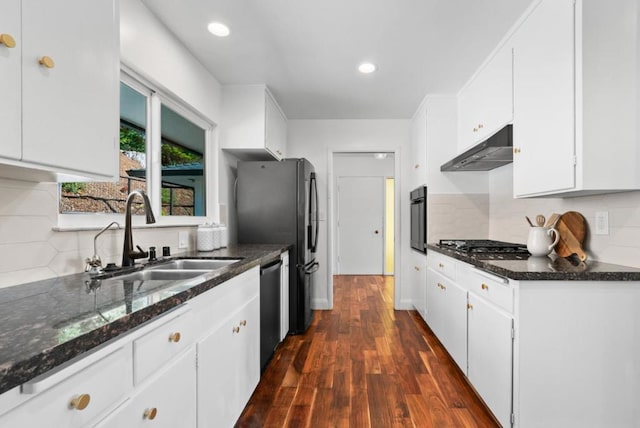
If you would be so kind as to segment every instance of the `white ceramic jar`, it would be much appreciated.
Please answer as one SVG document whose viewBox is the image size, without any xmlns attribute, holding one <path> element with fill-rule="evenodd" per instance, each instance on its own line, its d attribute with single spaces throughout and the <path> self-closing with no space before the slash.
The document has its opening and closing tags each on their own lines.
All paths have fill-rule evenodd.
<svg viewBox="0 0 640 428">
<path fill-rule="evenodd" d="M 214 244 L 214 230 L 213 225 L 206 223 L 198 226 L 197 235 L 197 251 L 212 251 L 215 249 Z"/>
</svg>

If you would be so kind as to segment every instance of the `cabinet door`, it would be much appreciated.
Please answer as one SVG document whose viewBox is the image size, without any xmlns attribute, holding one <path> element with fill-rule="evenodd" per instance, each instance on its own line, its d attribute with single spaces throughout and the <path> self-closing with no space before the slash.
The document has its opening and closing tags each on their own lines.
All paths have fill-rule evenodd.
<svg viewBox="0 0 640 428">
<path fill-rule="evenodd" d="M 196 428 L 196 359 L 195 348 L 193 347 L 171 363 L 146 385 L 138 393 L 99 424 L 98 428 L 118 428 L 125 427 L 130 428 L 151 426 L 161 428 L 172 428 L 177 427 Z"/>
<path fill-rule="evenodd" d="M 462 152 L 477 143 L 479 139 L 479 130 L 478 125 L 480 120 L 479 116 L 482 109 L 481 102 L 484 97 L 482 90 L 481 82 L 478 82 L 478 75 L 464 90 L 459 93 L 458 100 L 458 151 Z"/>
<path fill-rule="evenodd" d="M 512 48 L 510 43 L 506 43 L 479 72 L 471 83 L 461 93 L 459 99 L 459 147 L 461 151 L 486 139 L 513 120 L 513 93 L 512 89 L 513 79 Z"/>
<path fill-rule="evenodd" d="M 237 366 L 238 381 L 237 385 L 238 397 L 238 407 L 235 419 L 239 417 L 247 402 L 248 402 L 260 379 L 260 363 L 259 359 L 260 351 L 260 305 L 259 298 L 254 298 L 239 312 L 236 320 L 241 329 L 239 336 L 237 355 L 236 355 L 238 367 Z"/>
<path fill-rule="evenodd" d="M 466 373 L 467 367 L 467 294 L 466 290 L 431 269 L 428 269 L 427 314 L 427 320 L 432 329 L 462 371 Z"/>
<path fill-rule="evenodd" d="M 265 95 L 265 146 L 277 159 L 281 159 L 285 157 L 285 151 L 287 135 L 287 127 L 286 120 L 281 111 L 268 92 Z"/>
<path fill-rule="evenodd" d="M 410 286 L 411 288 L 410 293 L 414 308 L 418 311 L 425 321 L 426 311 L 426 293 L 427 281 L 426 258 L 425 256 L 412 250 L 411 253 L 411 265 Z"/>
<path fill-rule="evenodd" d="M 514 196 L 522 196 L 559 191 L 575 188 L 574 157 L 575 152 L 574 111 L 574 0 L 543 0 L 525 21 L 514 37 L 514 152 Z"/>
<path fill-rule="evenodd" d="M 198 426 L 211 427 L 219 427 L 233 426 L 258 382 L 260 374 L 259 347 L 259 298 L 255 296 L 243 309 L 232 314 L 205 338 L 197 344 L 198 360 L 197 398 L 198 402 Z"/>
<path fill-rule="evenodd" d="M 410 163 L 411 169 L 410 189 L 423 185 L 427 182 L 426 154 L 427 150 L 427 121 L 426 106 L 422 105 L 413 119 L 411 125 L 411 145 L 410 149 L 411 157 Z"/>
<path fill-rule="evenodd" d="M 2 11 L 0 15 L 0 33 L 5 37 L 14 39 L 16 46 L 12 48 L 0 42 L 0 91 L 2 102 L 0 106 L 0 156 L 18 160 L 21 156 L 21 58 L 20 54 L 22 46 L 20 23 L 20 0 L 3 0 Z"/>
<path fill-rule="evenodd" d="M 468 379 L 503 426 L 510 426 L 512 409 L 512 381 L 513 351 L 512 332 L 513 320 L 511 316 L 471 293 L 469 293 L 468 328 Z"/>
<path fill-rule="evenodd" d="M 119 119 L 118 92 L 119 60 L 119 29 L 117 8 L 114 0 L 66 0 L 62 2 L 54 2 L 47 0 L 22 0 L 22 10 L 23 128 L 23 160 L 39 164 L 53 166 L 101 176 L 115 176 L 117 172 L 118 126 Z M 38 63 L 44 55 L 53 59 L 52 69 Z"/>
</svg>

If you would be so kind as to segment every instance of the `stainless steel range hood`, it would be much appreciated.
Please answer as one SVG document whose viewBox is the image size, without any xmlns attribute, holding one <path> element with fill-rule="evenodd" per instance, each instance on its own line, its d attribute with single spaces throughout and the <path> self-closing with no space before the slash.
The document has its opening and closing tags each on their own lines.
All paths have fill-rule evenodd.
<svg viewBox="0 0 640 428">
<path fill-rule="evenodd" d="M 440 167 L 440 171 L 487 171 L 507 164 L 513 162 L 513 148 L 512 125 L 508 125 L 484 141 L 471 148 Z"/>
</svg>

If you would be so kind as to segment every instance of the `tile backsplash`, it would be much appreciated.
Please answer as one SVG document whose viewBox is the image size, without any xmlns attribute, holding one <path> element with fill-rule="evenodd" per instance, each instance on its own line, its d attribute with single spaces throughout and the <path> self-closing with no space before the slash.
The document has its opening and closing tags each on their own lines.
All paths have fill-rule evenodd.
<svg viewBox="0 0 640 428">
<path fill-rule="evenodd" d="M 640 267 L 640 191 L 567 198 L 541 198 L 513 199 L 512 194 L 512 165 L 493 170 L 490 174 L 490 210 L 489 237 L 492 239 L 526 243 L 529 227 L 525 220 L 525 214 L 533 220 L 536 214 L 542 214 L 547 217 L 554 213 L 561 214 L 568 211 L 578 211 L 585 217 L 588 229 L 585 244 L 585 248 L 590 258 L 611 263 Z M 594 235 L 595 216 L 597 211 L 607 211 L 609 218 L 609 235 Z"/>
<path fill-rule="evenodd" d="M 455 239 L 459 238 L 474 239 L 486 238 L 489 234 L 490 218 L 490 201 L 489 194 L 484 193 L 478 194 L 434 194 L 428 193 L 427 231 L 428 235 L 428 242 L 433 243 L 437 242 L 441 239 Z"/>
<path fill-rule="evenodd" d="M 64 232 L 53 231 L 57 218 L 57 183 L 35 183 L 13 180 L 0 179 L 0 287 L 4 287 L 84 271 L 84 259 L 93 255 L 93 238 L 99 230 Z M 178 252 L 178 231 L 188 230 L 190 248 L 195 248 L 195 229 L 187 227 L 171 227 L 169 228 L 134 228 L 134 243 L 144 248 L 155 246 L 159 249 L 163 246 L 170 246 L 173 252 Z M 98 238 L 98 253 L 105 265 L 109 262 L 121 263 L 124 230 L 108 230 Z"/>
</svg>

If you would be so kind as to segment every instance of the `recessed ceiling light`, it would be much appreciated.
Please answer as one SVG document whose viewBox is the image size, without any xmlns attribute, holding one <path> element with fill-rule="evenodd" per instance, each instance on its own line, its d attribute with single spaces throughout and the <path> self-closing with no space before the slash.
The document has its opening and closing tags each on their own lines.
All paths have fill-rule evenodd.
<svg viewBox="0 0 640 428">
<path fill-rule="evenodd" d="M 208 25 L 208 31 L 215 35 L 216 36 L 221 37 L 225 37 L 229 35 L 230 31 L 229 27 L 222 23 L 218 22 L 213 22 L 209 24 Z"/>
<path fill-rule="evenodd" d="M 367 62 L 366 62 L 359 64 L 358 70 L 362 73 L 366 74 L 373 73 L 377 68 L 375 64 Z"/>
</svg>

